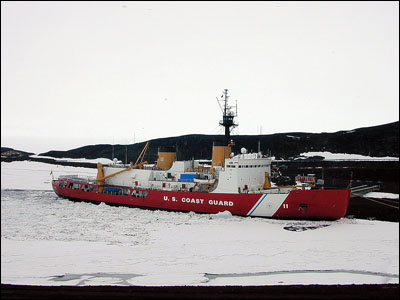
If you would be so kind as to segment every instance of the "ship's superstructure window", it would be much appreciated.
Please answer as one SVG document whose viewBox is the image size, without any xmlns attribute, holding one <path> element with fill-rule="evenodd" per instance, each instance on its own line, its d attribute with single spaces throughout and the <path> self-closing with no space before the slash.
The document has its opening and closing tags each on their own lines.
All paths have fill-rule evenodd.
<svg viewBox="0 0 400 300">
<path fill-rule="evenodd" d="M 90 192 L 94 190 L 94 186 L 92 185 L 83 185 L 83 186 L 82 190 L 85 191 Z"/>
<path fill-rule="evenodd" d="M 261 168 L 268 167 L 268 165 L 239 165 L 238 168 Z M 233 167 L 235 166 L 230 166 Z"/>
<path fill-rule="evenodd" d="M 143 198 L 147 197 L 148 193 L 147 191 L 138 190 L 134 190 L 132 193 L 132 197 Z"/>
<path fill-rule="evenodd" d="M 65 181 L 60 181 L 59 186 L 62 187 L 66 187 L 67 186 L 67 182 Z"/>
<path fill-rule="evenodd" d="M 80 184 L 76 183 L 69 182 L 71 183 L 68 184 L 68 188 L 78 190 L 80 189 Z"/>
</svg>

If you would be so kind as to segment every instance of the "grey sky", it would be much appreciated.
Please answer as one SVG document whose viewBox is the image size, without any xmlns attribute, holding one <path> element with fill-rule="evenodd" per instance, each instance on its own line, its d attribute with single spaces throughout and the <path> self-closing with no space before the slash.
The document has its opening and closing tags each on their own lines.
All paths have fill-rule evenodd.
<svg viewBox="0 0 400 300">
<path fill-rule="evenodd" d="M 13 146 L 15 140 L 28 142 L 34 138 L 41 140 L 41 151 L 60 148 L 72 148 L 93 143 L 132 143 L 156 138 L 196 133 L 203 134 L 223 134 L 222 130 L 218 125 L 221 115 L 216 99 L 226 87 L 230 92 L 232 105 L 238 100 L 238 127 L 233 134 L 268 134 L 282 132 L 332 132 L 399 121 L 399 5 L 398 1 L 360 2 L 120 2 L 15 2 L 1 1 L 1 124 L 2 146 Z M 80 141 L 61 146 L 60 141 L 73 141 Z"/>
</svg>

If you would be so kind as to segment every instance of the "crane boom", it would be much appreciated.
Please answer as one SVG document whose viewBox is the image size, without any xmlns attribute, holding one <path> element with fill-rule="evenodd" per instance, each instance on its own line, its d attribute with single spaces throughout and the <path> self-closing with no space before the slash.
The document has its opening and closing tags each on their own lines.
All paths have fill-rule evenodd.
<svg viewBox="0 0 400 300">
<path fill-rule="evenodd" d="M 147 161 L 143 161 L 145 155 L 149 147 L 149 142 L 147 142 L 136 161 L 135 164 L 131 164 L 129 167 L 115 173 L 110 174 L 104 177 L 103 166 L 101 163 L 98 163 L 97 166 L 98 171 L 96 179 L 99 186 L 100 186 L 98 190 L 101 192 L 103 191 L 103 186 L 105 182 L 105 180 L 109 178 L 117 175 L 130 170 L 133 169 L 138 168 L 142 166 L 147 163 Z"/>
<path fill-rule="evenodd" d="M 142 163 L 144 156 L 147 151 L 149 147 L 149 142 L 147 142 L 144 147 L 142 151 L 137 159 L 137 162 L 136 160 L 135 165 L 137 165 L 141 163 Z"/>
</svg>

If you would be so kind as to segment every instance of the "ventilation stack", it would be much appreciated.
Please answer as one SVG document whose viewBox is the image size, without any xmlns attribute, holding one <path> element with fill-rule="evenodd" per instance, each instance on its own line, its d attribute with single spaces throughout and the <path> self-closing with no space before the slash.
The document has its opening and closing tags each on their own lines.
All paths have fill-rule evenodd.
<svg viewBox="0 0 400 300">
<path fill-rule="evenodd" d="M 174 147 L 172 146 L 159 146 L 158 151 L 157 168 L 165 170 L 170 169 L 173 163 L 176 159 L 176 151 Z"/>
</svg>

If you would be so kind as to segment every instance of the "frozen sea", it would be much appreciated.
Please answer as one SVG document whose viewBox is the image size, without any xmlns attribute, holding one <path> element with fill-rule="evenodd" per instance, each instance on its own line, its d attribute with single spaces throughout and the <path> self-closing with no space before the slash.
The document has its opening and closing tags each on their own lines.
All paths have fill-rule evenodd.
<svg viewBox="0 0 400 300">
<path fill-rule="evenodd" d="M 23 162 L 2 163 L 1 174 L 1 283 L 43 285 L 106 285 L 173 286 L 255 285 L 399 283 L 399 223 L 345 218 L 334 221 L 303 221 L 237 217 L 225 212 L 213 215 L 205 214 L 169 212 L 75 202 L 59 198 L 51 191 L 50 174 L 72 173 L 92 175 L 97 170 L 52 165 L 28 161 Z"/>
</svg>

